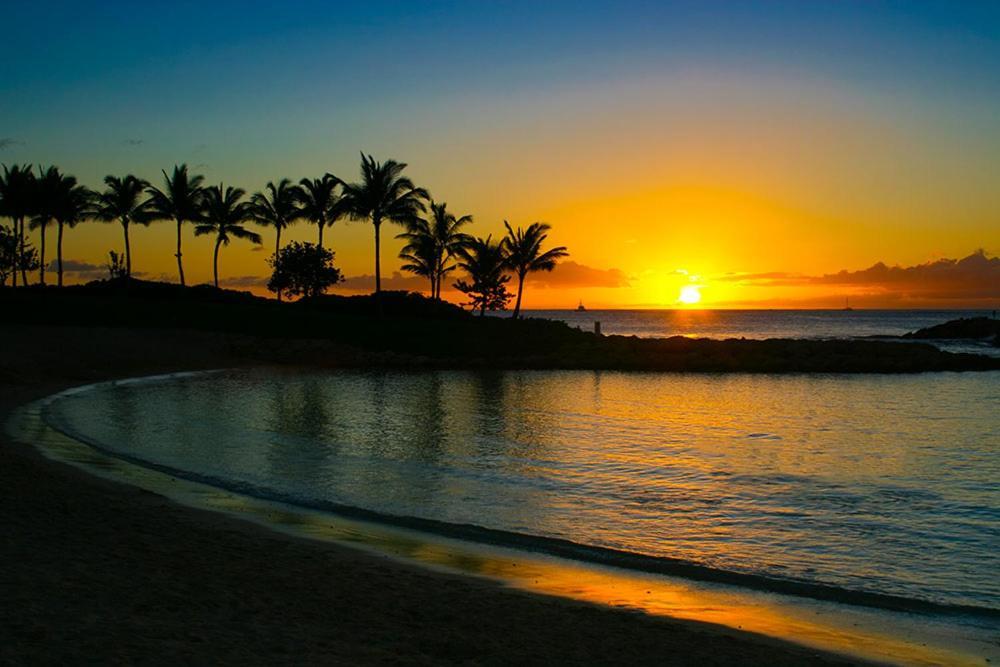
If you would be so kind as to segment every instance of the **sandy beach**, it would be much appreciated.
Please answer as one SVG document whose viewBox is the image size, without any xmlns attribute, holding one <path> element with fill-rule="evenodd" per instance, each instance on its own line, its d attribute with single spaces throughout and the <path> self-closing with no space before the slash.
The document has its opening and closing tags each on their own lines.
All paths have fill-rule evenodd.
<svg viewBox="0 0 1000 667">
<path fill-rule="evenodd" d="M 289 664 L 347 662 L 354 664 L 506 664 L 510 663 L 697 664 L 847 664 L 849 660 L 763 637 L 699 623 L 667 619 L 515 591 L 489 581 L 434 572 L 347 547 L 295 539 L 233 519 L 180 506 L 153 494 L 91 477 L 6 439 L 0 449 L 0 509 L 6 537 L 0 544 L 0 591 L 1 663 L 202 663 Z M 0 333 L 0 411 L 5 417 L 13 407 L 71 386 L 106 379 L 168 371 L 261 363 L 253 339 L 194 332 L 28 327 L 3 327 Z"/>
</svg>

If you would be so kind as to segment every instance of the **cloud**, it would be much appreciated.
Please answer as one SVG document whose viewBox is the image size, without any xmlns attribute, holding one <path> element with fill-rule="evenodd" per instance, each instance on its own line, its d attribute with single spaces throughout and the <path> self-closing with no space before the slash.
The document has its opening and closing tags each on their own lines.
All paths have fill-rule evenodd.
<svg viewBox="0 0 1000 667">
<path fill-rule="evenodd" d="M 106 267 L 90 263 L 82 260 L 68 259 L 63 259 L 62 263 L 64 272 L 83 273 L 97 271 L 107 271 Z M 47 271 L 53 271 L 57 270 L 58 266 L 57 260 L 52 260 L 47 266 Z"/>
<path fill-rule="evenodd" d="M 246 275 L 235 277 L 224 277 L 220 278 L 220 285 L 226 287 L 261 287 L 266 285 L 268 279 L 262 276 Z"/>
<path fill-rule="evenodd" d="M 14 146 L 20 145 L 24 145 L 24 141 L 19 140 L 9 137 L 2 137 L 0 140 L 0 151 Z"/>
<path fill-rule="evenodd" d="M 776 272 L 745 274 L 729 274 L 716 279 L 757 287 L 808 286 L 820 285 L 859 288 L 871 292 L 903 299 L 914 298 L 941 300 L 960 299 L 1000 299 L 1000 257 L 991 257 L 983 250 L 979 250 L 961 259 L 943 259 L 911 266 L 889 266 L 881 261 L 865 269 L 856 271 L 842 270 L 835 273 L 814 276 Z"/>
<path fill-rule="evenodd" d="M 565 287 L 584 288 L 598 287 L 609 288 L 629 287 L 629 280 L 625 273 L 618 268 L 604 269 L 599 269 L 591 267 L 572 261 L 563 261 L 551 272 L 538 272 L 529 275 L 527 281 L 538 287 L 549 288 L 561 288 Z"/>
<path fill-rule="evenodd" d="M 394 271 L 390 276 L 383 275 L 381 279 L 381 286 L 383 290 L 427 291 L 429 284 L 429 280 L 415 275 L 405 275 L 398 271 Z M 368 274 L 348 277 L 334 288 L 340 291 L 371 293 L 375 287 L 374 275 Z"/>
<path fill-rule="evenodd" d="M 144 143 L 144 139 L 130 138 L 123 140 L 122 144 L 129 146 L 139 146 Z"/>
</svg>

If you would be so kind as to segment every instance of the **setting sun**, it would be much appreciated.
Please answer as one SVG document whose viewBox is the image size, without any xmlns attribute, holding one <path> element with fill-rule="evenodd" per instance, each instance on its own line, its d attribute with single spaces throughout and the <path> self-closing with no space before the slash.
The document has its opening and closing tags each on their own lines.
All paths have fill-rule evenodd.
<svg viewBox="0 0 1000 667">
<path fill-rule="evenodd" d="M 678 299 L 680 303 L 690 305 L 699 303 L 701 299 L 700 288 L 698 285 L 686 285 L 681 288 Z"/>
</svg>

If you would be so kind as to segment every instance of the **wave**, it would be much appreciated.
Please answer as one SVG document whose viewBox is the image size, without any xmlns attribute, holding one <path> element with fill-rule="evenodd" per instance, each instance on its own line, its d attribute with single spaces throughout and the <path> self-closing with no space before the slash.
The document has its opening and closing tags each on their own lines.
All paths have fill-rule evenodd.
<svg viewBox="0 0 1000 667">
<path fill-rule="evenodd" d="M 303 497 L 259 485 L 190 471 L 158 463 L 112 449 L 72 428 L 52 410 L 53 401 L 41 408 L 42 419 L 49 427 L 105 456 L 174 477 L 262 500 L 325 512 L 340 517 L 426 533 L 432 535 L 492 546 L 509 548 L 592 564 L 692 580 L 740 587 L 753 590 L 886 610 L 926 614 L 976 616 L 1000 619 L 1000 609 L 980 606 L 947 604 L 924 599 L 846 588 L 812 581 L 777 577 L 716 568 L 691 561 L 667 556 L 656 556 L 607 547 L 584 544 L 561 538 L 521 533 L 466 523 L 457 523 L 413 516 L 393 514 L 337 502 Z"/>
</svg>

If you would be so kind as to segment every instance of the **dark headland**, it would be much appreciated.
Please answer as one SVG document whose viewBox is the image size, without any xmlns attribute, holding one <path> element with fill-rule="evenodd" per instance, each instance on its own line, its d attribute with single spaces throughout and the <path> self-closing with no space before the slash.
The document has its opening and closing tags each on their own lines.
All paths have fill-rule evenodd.
<svg viewBox="0 0 1000 667">
<path fill-rule="evenodd" d="M 348 367 L 539 369 L 578 369 L 716 372 L 789 373 L 800 372 L 905 373 L 932 371 L 975 371 L 1000 369 L 1000 358 L 944 352 L 929 344 L 875 340 L 718 340 L 685 338 L 645 339 L 615 335 L 599 336 L 556 321 L 475 316 L 453 305 L 411 293 L 383 292 L 381 317 L 371 296 L 324 296 L 293 302 L 279 302 L 243 292 L 131 280 L 127 283 L 104 281 L 60 289 L 32 288 L 0 291 L 0 305 L 5 325 L 77 326 L 143 330 L 190 330 L 220 334 L 234 354 L 252 362 Z"/>
</svg>

